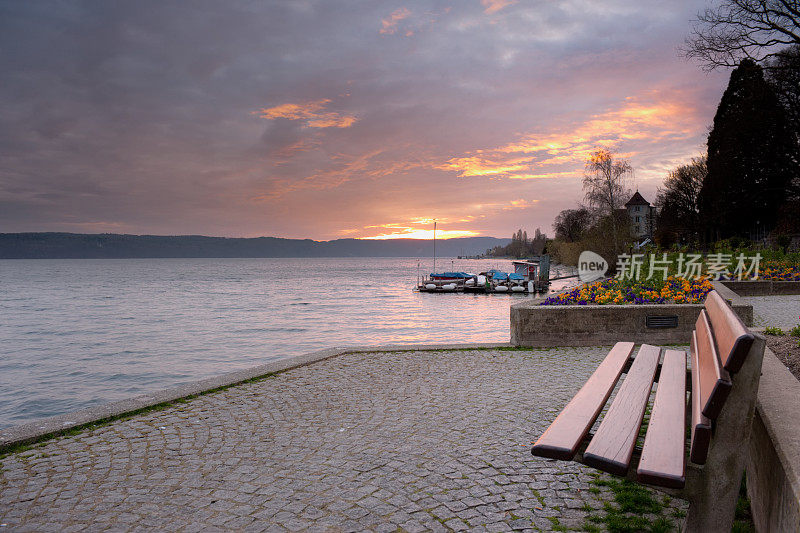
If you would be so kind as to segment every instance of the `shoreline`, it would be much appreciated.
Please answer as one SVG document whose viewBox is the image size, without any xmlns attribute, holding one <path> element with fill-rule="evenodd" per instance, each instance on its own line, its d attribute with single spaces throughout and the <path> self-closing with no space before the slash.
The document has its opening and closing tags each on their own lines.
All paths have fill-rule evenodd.
<svg viewBox="0 0 800 533">
<path fill-rule="evenodd" d="M 556 465 L 530 455 L 531 437 L 545 430 L 546 422 L 608 353 L 606 348 L 541 350 L 474 349 L 352 353 L 203 396 L 22 449 L 1 459 L 0 521 L 12 530 L 114 530 L 393 531 L 552 529 L 555 519 L 566 528 L 577 528 L 614 496 L 589 490 L 592 478 L 580 464 Z M 686 506 L 677 501 L 663 509 L 665 516 Z"/>
<path fill-rule="evenodd" d="M 449 344 L 393 344 L 374 346 L 358 346 L 336 347 L 283 358 L 246 369 L 222 374 L 218 376 L 190 382 L 183 385 L 163 389 L 154 392 L 41 419 L 36 421 L 0 429 L 0 455 L 4 455 L 24 446 L 44 441 L 95 426 L 136 415 L 151 410 L 167 406 L 202 395 L 226 389 L 238 385 L 263 379 L 287 371 L 348 354 L 376 352 L 449 350 L 492 349 L 517 348 L 509 343 L 453 343 Z"/>
</svg>

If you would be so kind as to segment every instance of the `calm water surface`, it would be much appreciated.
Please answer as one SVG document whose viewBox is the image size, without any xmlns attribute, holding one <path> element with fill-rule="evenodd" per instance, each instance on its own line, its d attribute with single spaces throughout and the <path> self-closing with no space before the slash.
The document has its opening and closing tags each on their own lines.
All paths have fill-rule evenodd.
<svg viewBox="0 0 800 533">
<path fill-rule="evenodd" d="M 509 338 L 509 305 L 531 297 L 515 295 L 423 294 L 412 292 L 417 276 L 417 259 L 376 258 L 281 259 L 18 260 L 0 260 L 0 428 L 6 427 L 180 384 L 292 355 L 334 346 L 442 342 L 507 342 Z M 495 267 L 508 271 L 511 263 L 505 260 L 439 260 L 438 268 L 476 272 Z M 420 272 L 430 271 L 430 260 L 424 260 Z"/>
</svg>

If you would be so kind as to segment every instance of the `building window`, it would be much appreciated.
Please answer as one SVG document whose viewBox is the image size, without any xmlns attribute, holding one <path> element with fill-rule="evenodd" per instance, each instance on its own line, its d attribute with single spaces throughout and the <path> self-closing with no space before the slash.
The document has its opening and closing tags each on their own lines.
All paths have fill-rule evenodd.
<svg viewBox="0 0 800 533">
<path fill-rule="evenodd" d="M 636 223 L 640 222 L 640 217 L 638 216 L 635 217 L 635 222 L 638 222 Z"/>
<path fill-rule="evenodd" d="M 639 212 L 640 210 L 640 206 L 636 206 L 635 209 L 636 212 Z"/>
</svg>

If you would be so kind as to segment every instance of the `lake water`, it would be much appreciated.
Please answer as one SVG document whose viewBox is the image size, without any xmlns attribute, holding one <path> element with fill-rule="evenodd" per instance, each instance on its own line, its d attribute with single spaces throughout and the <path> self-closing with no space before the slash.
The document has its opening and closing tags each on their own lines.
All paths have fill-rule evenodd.
<svg viewBox="0 0 800 533">
<path fill-rule="evenodd" d="M 418 259 L 376 258 L 278 259 L 17 260 L 0 260 L 0 428 L 60 414 L 252 366 L 282 357 L 337 346 L 401 343 L 505 342 L 509 340 L 509 306 L 530 296 L 510 295 L 430 294 L 412 292 L 417 278 Z M 437 268 L 477 272 L 495 267 L 508 271 L 511 265 L 508 260 L 438 260 Z M 420 273 L 430 272 L 430 259 L 421 262 Z"/>
</svg>

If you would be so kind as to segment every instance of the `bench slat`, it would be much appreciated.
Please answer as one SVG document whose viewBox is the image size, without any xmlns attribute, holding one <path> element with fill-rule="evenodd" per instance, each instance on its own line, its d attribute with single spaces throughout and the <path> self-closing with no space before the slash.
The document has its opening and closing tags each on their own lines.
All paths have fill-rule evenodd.
<svg viewBox="0 0 800 533">
<path fill-rule="evenodd" d="M 708 294 L 704 304 L 712 325 L 717 346 L 723 367 L 729 372 L 734 373 L 740 369 L 746 356 L 750 349 L 754 340 L 754 336 L 748 330 L 736 314 L 727 304 L 717 291 L 713 291 Z"/>
<path fill-rule="evenodd" d="M 698 365 L 692 367 L 692 372 L 698 371 L 699 375 L 699 390 L 692 390 L 693 394 L 698 391 L 703 415 L 713 420 L 718 416 L 730 392 L 732 385 L 728 372 L 722 368 L 707 313 L 702 309 L 696 323 L 696 342 L 695 347 L 698 358 Z"/>
<path fill-rule="evenodd" d="M 683 488 L 685 484 L 685 467 L 684 439 L 686 411 L 686 355 L 684 351 L 666 350 L 663 360 L 654 403 L 637 472 L 637 479 L 643 483 L 673 488 Z"/>
<path fill-rule="evenodd" d="M 533 455 L 555 459 L 570 460 L 574 457 L 581 442 L 585 437 L 611 394 L 634 347 L 633 342 L 618 342 L 588 380 L 533 446 L 532 451 Z"/>
<path fill-rule="evenodd" d="M 690 460 L 696 464 L 705 464 L 711 439 L 711 421 L 702 414 L 702 403 L 698 392 L 700 389 L 700 378 L 699 373 L 694 369 L 699 368 L 698 356 L 696 347 L 697 343 L 697 334 L 693 331 L 690 346 L 690 353 L 692 369 L 691 376 L 692 387 L 691 398 L 691 435 Z"/>
<path fill-rule="evenodd" d="M 585 464 L 618 475 L 625 475 L 628 469 L 645 410 L 647 405 L 658 364 L 661 350 L 659 347 L 643 344 L 636 356 L 628 374 L 583 456 Z"/>
</svg>

